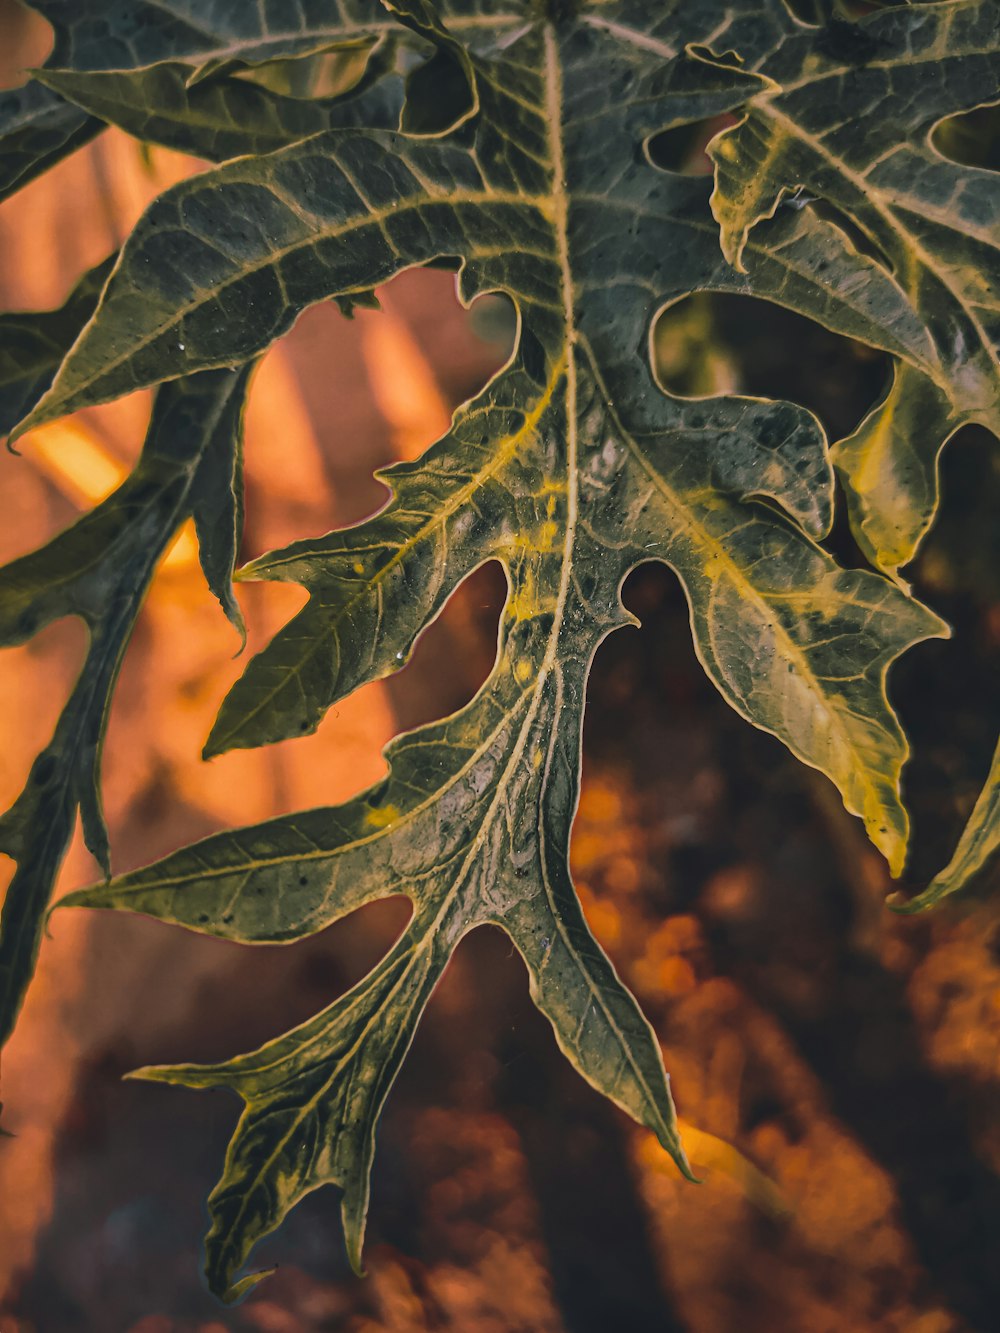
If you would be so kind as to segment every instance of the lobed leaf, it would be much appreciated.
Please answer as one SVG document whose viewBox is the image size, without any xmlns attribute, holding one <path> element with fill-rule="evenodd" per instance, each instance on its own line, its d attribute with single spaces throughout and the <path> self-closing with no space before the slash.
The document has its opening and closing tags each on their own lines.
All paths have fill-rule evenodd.
<svg viewBox="0 0 1000 1333">
<path fill-rule="evenodd" d="M 855 24 L 830 24 L 787 41 L 759 67 L 770 83 L 751 101 L 741 122 L 717 136 L 709 147 L 717 171 L 711 207 L 721 227 L 723 251 L 736 268 L 742 267 L 748 236 L 794 191 L 803 187 L 839 210 L 863 233 L 933 340 L 931 359 L 901 367 L 887 400 L 834 455 L 847 484 L 853 528 L 866 554 L 891 573 L 912 558 L 937 506 L 936 460 L 942 445 L 961 423 L 975 420 L 996 432 L 1000 426 L 998 343 L 1000 339 L 1000 203 L 993 173 L 947 161 L 930 140 L 934 127 L 951 113 L 996 99 L 1000 76 L 1000 9 L 981 0 L 950 0 L 874 12 Z"/>
<path fill-rule="evenodd" d="M 158 143 L 213 161 L 268 152 L 330 128 L 380 124 L 390 127 L 398 120 L 403 94 L 397 78 L 360 85 L 340 96 L 318 99 L 284 96 L 237 76 L 220 74 L 191 84 L 191 67 L 179 61 L 166 61 L 134 71 L 39 70 L 36 78 L 77 106 L 145 141 Z"/>
<path fill-rule="evenodd" d="M 226 474 L 221 459 L 238 449 L 241 410 L 247 379 L 247 371 L 203 375 L 159 390 L 144 450 L 135 471 L 109 498 L 43 548 L 0 569 L 0 644 L 19 644 L 59 617 L 76 614 L 86 622 L 90 637 L 84 666 L 47 746 L 34 761 L 24 791 L 0 821 L 0 850 L 18 863 L 0 914 L 0 1041 L 5 1041 L 12 1029 L 34 967 L 50 895 L 79 811 L 86 843 L 106 874 L 110 874 L 110 855 L 99 790 L 101 750 L 111 698 L 121 661 L 157 562 L 175 532 L 190 514 L 205 516 L 205 500 L 193 494 L 207 468 Z M 219 535 L 202 553 L 210 584 L 232 618 L 236 618 L 226 562 L 227 547 Z"/>
<path fill-rule="evenodd" d="M 170 3 L 66 4 L 59 0 L 44 0 L 38 6 L 56 28 L 55 48 L 45 68 L 36 72 L 35 92 L 65 120 L 84 118 L 88 125 L 113 124 L 136 136 L 217 161 L 241 155 L 264 153 L 332 127 L 394 127 L 400 120 L 409 133 L 437 133 L 454 126 L 475 109 L 469 62 L 465 48 L 443 29 L 428 5 L 394 6 L 409 34 L 374 0 L 308 5 L 286 19 L 240 4 L 196 5 L 177 0 Z M 314 94 L 311 87 L 331 70 L 331 58 L 355 55 L 358 60 L 343 60 L 326 94 Z M 405 44 L 422 57 L 405 77 L 397 54 Z"/>
<path fill-rule="evenodd" d="M 905 648 L 948 630 L 900 584 L 871 571 L 843 569 L 819 544 L 833 523 L 833 471 L 825 434 L 811 413 L 787 403 L 729 396 L 692 401 L 665 394 L 649 361 L 650 334 L 661 308 L 701 289 L 737 292 L 777 302 L 892 354 L 897 364 L 889 396 L 836 452 L 862 548 L 889 573 L 907 561 L 934 514 L 936 452 L 963 420 L 996 425 L 996 189 L 983 173 L 939 158 L 928 137 L 936 120 L 988 98 L 1000 72 L 997 8 L 986 0 L 892 8 L 849 26 L 817 4 L 823 26 L 803 24 L 781 0 L 556 5 L 306 0 L 281 32 L 259 7 L 180 0 L 102 5 L 44 0 L 58 34 L 49 83 L 118 124 L 230 162 L 170 189 L 147 210 L 121 252 L 91 316 L 15 435 L 70 411 L 158 383 L 167 403 L 201 385 L 227 386 L 314 301 L 368 301 L 375 286 L 415 264 L 458 263 L 461 299 L 501 290 L 519 312 L 511 360 L 418 462 L 385 470 L 391 500 L 369 521 L 265 555 L 241 576 L 295 580 L 310 601 L 250 664 L 223 704 L 206 753 L 312 732 L 336 699 L 399 668 L 458 582 L 486 560 L 502 563 L 509 586 L 493 673 L 465 709 L 392 742 L 387 781 L 347 803 L 217 835 L 135 872 L 68 895 L 64 904 L 130 910 L 243 943 L 291 942 L 386 894 L 406 895 L 413 916 L 394 947 L 353 990 L 297 1029 L 223 1064 L 138 1071 L 160 1081 L 235 1088 L 246 1104 L 210 1205 L 207 1269 L 213 1291 L 235 1300 L 258 1278 L 236 1276 L 255 1246 L 309 1190 L 338 1184 L 350 1258 L 360 1266 L 376 1121 L 428 999 L 462 936 L 484 923 L 504 928 L 526 962 L 533 997 L 580 1074 L 646 1126 L 687 1171 L 656 1038 L 583 921 L 568 870 L 587 677 L 601 640 L 631 620 L 619 597 L 624 578 L 644 560 L 667 562 L 684 585 L 698 658 L 729 704 L 832 780 L 898 875 L 908 832 L 898 784 L 908 748 L 886 694 L 887 667 Z M 194 513 L 209 581 L 235 621 L 229 578 L 238 530 L 238 411 L 185 463 L 175 513 Z M 276 62 L 305 61 L 355 41 L 375 56 L 402 43 L 418 54 L 403 91 L 389 61 L 346 95 L 289 105 L 265 83 Z M 714 139 L 715 185 L 654 167 L 649 142 L 660 131 L 722 115 L 743 117 Z M 99 549 L 122 503 L 70 547 L 44 556 L 46 615 L 88 604 L 84 549 Z"/>
</svg>

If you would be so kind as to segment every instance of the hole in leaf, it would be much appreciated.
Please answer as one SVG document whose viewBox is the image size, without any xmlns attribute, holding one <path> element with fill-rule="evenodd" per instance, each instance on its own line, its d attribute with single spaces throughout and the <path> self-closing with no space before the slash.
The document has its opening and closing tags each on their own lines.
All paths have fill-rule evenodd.
<svg viewBox="0 0 1000 1333">
<path fill-rule="evenodd" d="M 469 310 L 463 307 L 456 293 L 455 260 L 443 259 L 432 266 L 408 270 L 377 290 L 380 310 L 358 308 L 350 319 L 331 301 L 307 308 L 287 337 L 270 350 L 253 382 L 247 419 L 246 471 L 248 486 L 246 559 L 293 541 L 361 521 L 386 503 L 386 486 L 371 474 L 398 459 L 414 459 L 448 430 L 455 406 L 475 396 L 510 355 L 516 322 L 510 299 L 492 295 L 479 298 Z"/>
<path fill-rule="evenodd" d="M 461 267 L 462 261 L 460 256 L 443 255 L 430 260 L 423 267 L 427 270 L 434 270 L 452 273 L 457 273 Z"/>
<path fill-rule="evenodd" d="M 162 1000 L 153 1013 L 128 1012 L 128 1036 L 140 1044 L 153 1033 L 157 1041 L 157 1059 L 189 1058 L 199 1061 L 222 1060 L 244 1045 L 250 1049 L 305 1021 L 361 980 L 385 955 L 408 926 L 413 910 L 408 898 L 397 894 L 360 907 L 315 935 L 289 945 L 258 945 L 252 949 L 185 931 L 164 931 L 162 924 L 123 913 L 102 913 L 93 936 L 100 977 L 109 979 L 92 1000 L 93 1008 L 113 1030 L 127 1027 L 115 1014 L 102 1012 L 113 996 L 120 996 L 135 976 L 138 959 Z"/>
<path fill-rule="evenodd" d="M 653 353 L 657 377 L 669 392 L 682 398 L 700 398 L 738 391 L 738 369 L 731 350 L 722 339 L 716 326 L 715 299 L 711 293 L 697 293 L 681 299 L 662 312 L 656 324 L 653 340 Z"/>
<path fill-rule="evenodd" d="M 979 426 L 965 426 L 944 448 L 940 462 L 941 504 L 935 523 L 905 576 L 912 581 L 915 595 L 945 618 L 954 630 L 951 639 L 930 641 L 903 655 L 892 671 L 892 698 L 911 743 L 912 760 L 907 765 L 905 787 L 915 835 L 906 880 L 922 888 L 950 860 L 973 804 L 987 776 L 1000 723 L 996 678 L 1000 638 L 995 608 L 1000 604 L 1000 526 L 995 519 L 1000 506 L 1000 458 L 994 436 Z M 988 894 L 1000 869 L 994 861 L 970 892 Z"/>
<path fill-rule="evenodd" d="M 472 107 L 472 91 L 465 71 L 450 51 L 442 49 L 414 68 L 407 77 L 401 128 L 408 133 L 427 135 L 441 134 L 456 125 L 468 115 Z"/>
<path fill-rule="evenodd" d="M 448 715 L 471 700 L 488 676 L 496 658 L 499 619 L 507 596 L 507 578 L 499 561 L 491 561 L 468 575 L 454 590 L 438 617 L 420 636 L 405 667 L 387 680 L 393 712 L 401 730 L 406 730 Z"/>
<path fill-rule="evenodd" d="M 955 163 L 1000 172 L 1000 104 L 977 108 L 946 119 L 935 126 L 931 136 L 931 142 L 938 152 Z"/>
<path fill-rule="evenodd" d="M 660 169 L 688 176 L 706 176 L 713 172 L 713 164 L 706 151 L 707 144 L 721 131 L 736 122 L 736 116 L 725 114 L 677 125 L 658 132 L 649 139 L 646 150 L 650 162 Z"/>
<path fill-rule="evenodd" d="M 731 821 L 725 806 L 725 780 L 702 720 L 707 716 L 726 729 L 727 740 L 752 730 L 731 713 L 697 659 L 690 628 L 690 609 L 681 583 L 673 569 L 656 559 L 633 569 L 622 586 L 622 602 L 641 622 L 639 629 L 611 634 L 598 650 L 588 682 L 584 730 L 584 766 L 580 805 L 572 828 L 571 865 L 593 926 L 605 946 L 614 950 L 614 922 L 645 913 L 649 935 L 689 898 L 694 888 L 729 855 Z M 671 754 L 671 764 L 663 765 L 662 755 Z"/>
<path fill-rule="evenodd" d="M 888 382 L 891 360 L 887 354 L 823 328 L 820 324 L 765 300 L 732 294 L 700 293 L 680 300 L 662 313 L 654 331 L 654 353 L 658 377 L 670 393 L 691 399 L 729 392 L 786 399 L 806 407 L 819 417 L 833 440 L 850 432 L 878 399 Z"/>
<path fill-rule="evenodd" d="M 470 323 L 473 330 L 480 339 L 496 348 L 498 356 L 508 359 L 513 347 L 517 326 L 517 312 L 513 301 L 505 293 L 488 293 L 476 298 L 470 308 Z"/>
<path fill-rule="evenodd" d="M 911 571 L 926 597 L 936 607 L 944 602 L 941 614 L 953 620 L 968 612 L 965 602 L 973 590 L 984 605 L 1000 604 L 1000 525 L 995 520 L 1000 507 L 1000 459 L 994 438 L 981 428 L 967 425 L 948 443 L 940 458 L 941 505 L 937 519 Z"/>
</svg>

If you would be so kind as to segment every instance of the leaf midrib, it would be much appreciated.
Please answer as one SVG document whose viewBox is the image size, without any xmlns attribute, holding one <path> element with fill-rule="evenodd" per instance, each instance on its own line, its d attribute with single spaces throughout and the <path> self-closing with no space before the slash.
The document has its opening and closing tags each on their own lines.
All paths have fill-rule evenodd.
<svg viewBox="0 0 1000 1333">
<path fill-rule="evenodd" d="M 567 386 L 566 400 L 568 513 L 565 525 L 560 585 L 548 643 L 535 680 L 531 703 L 503 773 L 458 873 L 445 893 L 433 918 L 423 927 L 407 961 L 376 1012 L 369 1017 L 346 1052 L 338 1058 L 336 1066 L 291 1121 L 270 1155 L 255 1173 L 255 1182 L 262 1178 L 356 1052 L 373 1025 L 409 977 L 424 954 L 431 949 L 444 920 L 460 905 L 459 890 L 480 854 L 485 833 L 506 793 L 507 780 L 520 763 L 544 694 L 544 687 L 557 664 L 558 642 L 572 580 L 572 557 L 578 513 L 577 434 L 577 382 L 574 350 L 577 339 L 574 310 L 574 293 L 568 243 L 568 208 L 561 128 L 562 85 L 555 34 L 551 25 L 546 25 L 546 88 L 552 157 L 553 193 L 556 203 L 556 229 L 566 334 Z M 570 956 L 576 958 L 562 918 L 553 901 L 547 877 L 543 878 L 552 916 Z M 617 1032 L 617 1026 L 585 968 L 579 968 L 591 992 L 605 1014 L 610 1027 Z M 637 1081 L 653 1107 L 656 1103 L 641 1071 L 632 1063 Z M 304 1047 L 296 1049 L 296 1056 L 323 1037 L 322 1030 Z M 244 1196 L 237 1218 L 244 1214 L 249 1202 Z"/>
</svg>

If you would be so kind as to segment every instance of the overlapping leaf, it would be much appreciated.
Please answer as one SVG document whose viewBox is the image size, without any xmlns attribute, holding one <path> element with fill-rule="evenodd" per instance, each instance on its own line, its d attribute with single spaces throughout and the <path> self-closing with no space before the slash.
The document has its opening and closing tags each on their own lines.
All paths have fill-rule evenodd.
<svg viewBox="0 0 1000 1333">
<path fill-rule="evenodd" d="M 100 756 L 111 696 L 127 643 L 156 565 L 171 537 L 187 516 L 193 516 L 201 538 L 202 560 L 211 586 L 236 625 L 243 625 L 230 588 L 240 511 L 234 485 L 239 479 L 239 431 L 247 374 L 221 371 L 194 377 L 160 389 L 146 443 L 136 470 L 111 497 L 40 550 L 0 570 L 0 644 L 17 645 L 60 616 L 77 615 L 87 623 L 91 639 L 83 668 L 49 743 L 34 761 L 23 793 L 0 821 L 0 849 L 18 863 L 0 917 L 0 1042 L 10 1035 L 34 965 L 51 890 L 79 813 L 86 843 L 106 873 L 110 873 L 109 850 L 99 791 Z"/>
<path fill-rule="evenodd" d="M 419 462 L 386 471 L 393 499 L 367 523 L 266 556 L 245 575 L 302 582 L 311 599 L 233 687 L 207 745 L 209 754 L 311 732 L 337 698 L 400 667 L 460 579 L 486 560 L 500 560 L 510 582 L 495 670 L 466 709 L 392 743 L 388 781 L 349 803 L 223 834 L 64 901 L 140 911 L 210 934 L 250 942 L 295 940 L 388 893 L 408 896 L 414 915 L 392 950 L 356 988 L 298 1029 L 222 1065 L 142 1071 L 159 1080 L 236 1089 L 246 1104 L 212 1201 L 207 1270 L 214 1291 L 236 1297 L 255 1279 L 236 1277 L 252 1249 L 310 1189 L 338 1183 L 352 1262 L 359 1265 L 376 1120 L 426 1002 L 462 935 L 486 921 L 506 929 L 526 962 L 534 998 L 580 1073 L 653 1131 L 683 1165 L 666 1078 L 653 1034 L 584 923 L 567 871 L 587 673 L 601 639 L 628 620 L 618 589 L 638 562 L 663 559 L 679 574 L 689 600 L 695 645 L 708 674 L 733 707 L 833 780 L 898 874 L 908 833 L 898 785 L 907 746 L 884 693 L 887 666 L 906 646 L 945 630 L 938 619 L 880 574 L 842 568 L 818 545 L 832 522 L 833 478 L 822 428 L 804 409 L 750 399 L 675 400 L 655 383 L 647 349 L 658 309 L 699 289 L 763 295 L 894 355 L 897 388 L 838 455 L 861 491 L 867 469 L 898 469 L 915 413 L 915 393 L 934 406 L 935 444 L 961 419 L 988 420 L 995 402 L 990 313 L 969 260 L 947 267 L 955 237 L 986 264 L 993 193 L 914 139 L 934 120 L 981 99 L 1000 45 L 988 0 L 958 0 L 876 15 L 856 27 L 805 27 L 780 0 L 558 5 L 449 3 L 305 4 L 295 32 L 265 32 L 248 6 L 210 5 L 212 31 L 194 0 L 159 4 L 94 80 L 72 52 L 89 30 L 66 4 L 46 0 L 72 78 L 51 85 L 139 133 L 200 134 L 195 98 L 214 128 L 236 133 L 233 66 L 313 56 L 336 42 L 384 41 L 388 23 L 428 54 L 409 81 L 400 133 L 379 117 L 300 137 L 306 122 L 276 123 L 288 146 L 237 160 L 170 190 L 149 208 L 120 255 L 94 314 L 22 429 L 142 386 L 226 374 L 283 335 L 306 304 L 331 297 L 349 303 L 410 265 L 456 261 L 463 300 L 500 289 L 519 310 L 513 358 Z M 644 147 L 659 130 L 745 109 L 743 121 L 716 141 L 715 223 L 707 183 L 655 169 Z M 907 492 L 863 513 L 858 533 L 875 556 L 893 504 L 912 545 L 927 517 Z M 836 221 L 780 201 L 801 185 L 871 236 L 876 255 L 861 254 Z M 909 73 L 930 52 L 951 70 L 932 106 Z M 853 118 L 877 105 L 878 133 L 847 136 L 837 117 L 841 95 Z M 118 35 L 146 6 L 119 3 L 101 9 Z M 435 121 L 430 83 L 468 91 Z M 915 195 L 921 207 L 918 250 L 899 241 Z M 165 50 L 183 38 L 193 59 Z"/>
<path fill-rule="evenodd" d="M 774 81 L 752 101 L 743 122 L 716 139 L 711 149 L 718 168 L 712 207 L 722 227 L 723 247 L 736 264 L 752 226 L 776 210 L 783 196 L 803 185 L 843 212 L 863 232 L 931 337 L 930 355 L 902 354 L 887 396 L 850 437 L 835 445 L 834 460 L 843 479 L 855 536 L 875 565 L 893 573 L 912 559 L 932 523 L 938 502 L 937 466 L 941 448 L 961 425 L 974 421 L 1000 433 L 1000 196 L 995 173 L 946 160 L 931 140 L 938 123 L 964 109 L 995 101 L 1000 89 L 1000 8 L 973 0 L 952 0 L 872 15 L 862 25 L 836 24 L 786 43 L 760 69 Z M 997 836 L 996 779 L 987 784 L 952 863 L 916 903 L 925 907 L 961 887 L 985 856 L 985 846 Z"/>
<path fill-rule="evenodd" d="M 10 96 L 9 162 L 21 171 L 11 189 L 30 178 L 22 156 L 35 174 L 109 122 L 136 136 L 216 161 L 245 154 L 267 152 L 330 127 L 397 125 L 403 104 L 404 74 L 414 112 L 405 128 L 447 128 L 471 109 L 463 69 L 464 49 L 433 31 L 436 23 L 418 22 L 407 31 L 372 0 L 321 0 L 282 14 L 239 3 L 204 5 L 182 0 L 130 0 L 109 5 L 90 0 L 67 4 L 60 0 L 39 0 L 35 7 L 52 22 L 57 37 L 50 59 L 25 88 Z M 3 104 L 0 100 L 0 133 L 4 133 Z M 489 17 L 472 15 L 465 20 L 486 22 Z"/>
<path fill-rule="evenodd" d="M 949 1 L 875 13 L 862 23 L 832 25 L 785 42 L 759 68 L 772 82 L 754 98 L 740 124 L 716 138 L 710 150 L 718 168 L 712 208 L 721 225 L 724 251 L 737 267 L 752 227 L 775 212 L 783 196 L 803 186 L 841 211 L 863 232 L 929 332 L 925 356 L 904 361 L 886 402 L 836 451 L 859 541 L 877 565 L 892 571 L 909 561 L 932 520 L 937 501 L 936 464 L 941 445 L 965 421 L 1000 429 L 1000 199 L 995 174 L 948 161 L 933 146 L 930 135 L 939 121 L 963 109 L 996 99 L 1000 85 L 1000 8 L 977 0 Z"/>
</svg>

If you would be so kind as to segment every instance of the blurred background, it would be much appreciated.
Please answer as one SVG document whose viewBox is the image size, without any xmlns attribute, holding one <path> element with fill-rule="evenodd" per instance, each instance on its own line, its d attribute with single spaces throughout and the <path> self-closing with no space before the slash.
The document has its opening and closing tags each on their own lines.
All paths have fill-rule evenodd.
<svg viewBox="0 0 1000 1333">
<path fill-rule="evenodd" d="M 592 927 L 656 1026 L 702 1186 L 685 1185 L 655 1143 L 573 1074 L 528 998 L 524 969 L 504 936 L 482 929 L 464 943 L 427 1015 L 382 1120 L 363 1281 L 347 1271 L 334 1191 L 313 1194 L 253 1258 L 279 1271 L 238 1309 L 222 1309 L 203 1288 L 199 1270 L 205 1196 L 217 1177 L 239 1105 L 226 1095 L 120 1081 L 137 1064 L 221 1058 L 252 1047 L 312 1014 L 368 971 L 406 919 L 398 902 L 370 906 L 312 940 L 283 948 L 244 949 L 122 914 L 57 913 L 19 1028 L 3 1059 L 4 1122 L 16 1137 L 0 1140 L 0 1330 L 4 1333 L 290 1333 L 319 1329 L 359 1333 L 573 1333 L 778 1330 L 937 1333 L 996 1328 L 1000 1301 L 1000 914 L 995 875 L 964 901 L 927 919 L 897 919 L 884 909 L 887 873 L 830 786 L 728 710 L 694 659 L 683 595 L 669 570 L 647 565 L 628 580 L 624 598 L 643 623 L 603 646 L 590 683 L 582 801 L 573 836 L 573 871 Z M 197 756 L 221 699 L 241 669 L 236 636 L 205 588 L 191 531 L 183 531 L 164 559 L 125 663 L 105 750 L 105 797 L 117 870 L 130 868 L 226 825 L 347 798 L 382 774 L 381 746 L 394 734 L 461 706 L 488 674 L 505 585 L 498 567 L 467 579 L 402 673 L 339 704 L 314 737 L 202 763 Z M 247 425 L 247 526 L 242 557 L 363 518 L 385 500 L 372 469 L 423 450 L 509 354 L 511 313 L 496 297 L 462 310 L 448 273 L 408 272 L 381 292 L 383 310 L 345 319 L 332 304 L 312 308 L 264 362 L 253 385 Z M 988 768 L 998 724 L 995 684 L 1000 663 L 1000 471 L 991 439 L 968 430 L 945 453 L 943 516 L 912 573 L 917 592 L 956 626 L 953 641 L 922 644 L 895 670 L 890 690 L 916 748 L 905 781 L 916 832 L 906 884 L 919 888 L 947 860 Z M 766 304 L 694 296 L 661 319 L 655 345 L 663 380 L 680 393 L 739 391 L 790 397 L 817 412 L 833 438 L 850 430 L 886 388 L 886 359 Z M 110 131 L 0 207 L 0 309 L 58 306 L 80 274 L 116 247 L 152 196 L 201 165 Z M 150 405 L 146 394 L 26 436 L 21 458 L 0 451 L 4 503 L 0 559 L 35 548 L 111 491 L 136 458 Z M 0 657 L 2 808 L 13 802 L 83 660 L 83 627 L 67 621 Z M 47 26 L 11 0 L 0 0 L 0 87 L 15 86 L 49 48 Z M 302 602 L 294 586 L 240 585 L 253 652 Z M 659 145 L 675 169 L 704 171 L 703 138 Z M 78 838 L 65 864 L 59 891 L 90 881 L 96 871 Z M 985 162 L 998 122 L 981 113 L 960 130 Z M 839 528 L 833 547 L 846 564 L 859 559 Z"/>
</svg>

